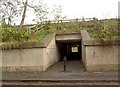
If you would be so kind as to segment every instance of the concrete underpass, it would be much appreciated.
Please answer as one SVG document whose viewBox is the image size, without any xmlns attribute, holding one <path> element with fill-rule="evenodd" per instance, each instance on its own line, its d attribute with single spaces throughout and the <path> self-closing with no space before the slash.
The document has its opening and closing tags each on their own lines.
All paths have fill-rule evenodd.
<svg viewBox="0 0 120 87">
<path fill-rule="evenodd" d="M 59 54 L 59 58 L 61 62 L 63 59 L 63 57 L 66 57 L 68 61 L 73 60 L 82 61 L 82 52 L 81 54 L 82 50 L 81 52 L 82 48 L 81 39 L 80 33 L 73 33 L 69 34 L 60 35 L 62 34 L 56 34 L 56 38 L 55 38 L 58 50 Z"/>
<path fill-rule="evenodd" d="M 57 46 L 59 57 L 58 55 L 59 59 L 59 62 L 56 63 L 51 66 L 47 69 L 47 72 L 56 72 L 63 71 L 63 58 L 66 57 L 66 63 L 67 71 L 75 72 L 79 72 L 84 71 L 84 65 L 82 61 L 82 46 L 81 37 L 80 33 L 71 33 L 69 34 L 63 34 L 65 35 L 61 34 L 56 34 L 55 38 Z"/>
</svg>

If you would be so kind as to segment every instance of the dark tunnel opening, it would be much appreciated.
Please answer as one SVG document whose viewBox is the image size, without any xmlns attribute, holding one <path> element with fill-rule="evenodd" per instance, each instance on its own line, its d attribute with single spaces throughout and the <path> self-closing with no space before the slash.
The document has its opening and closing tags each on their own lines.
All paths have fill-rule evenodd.
<svg viewBox="0 0 120 87">
<path fill-rule="evenodd" d="M 82 54 L 81 50 L 82 52 L 81 40 L 76 40 L 78 41 L 72 40 L 74 41 L 64 41 L 56 42 L 57 44 L 58 49 L 59 53 L 59 60 L 62 61 L 63 61 L 63 57 L 65 56 L 68 62 L 69 61 L 75 61 L 73 60 L 81 61 L 82 59 Z"/>
</svg>

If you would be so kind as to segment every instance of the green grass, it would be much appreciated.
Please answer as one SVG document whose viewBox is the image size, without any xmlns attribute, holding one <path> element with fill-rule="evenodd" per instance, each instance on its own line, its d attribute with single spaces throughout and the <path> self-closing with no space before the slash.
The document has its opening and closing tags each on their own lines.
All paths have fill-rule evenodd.
<svg viewBox="0 0 120 87">
<path fill-rule="evenodd" d="M 104 20 L 100 20 L 98 21 L 95 20 L 91 21 L 83 21 L 79 23 L 75 22 L 65 23 L 59 23 L 61 24 L 55 23 L 48 23 L 42 26 L 45 26 L 38 31 L 37 32 L 35 27 L 32 32 L 31 29 L 29 32 L 28 28 L 35 25 L 28 25 L 30 26 L 25 25 L 24 28 L 27 30 L 23 32 L 22 31 L 19 35 L 19 32 L 15 31 L 18 33 L 14 33 L 14 30 L 12 33 L 8 31 L 6 32 L 4 32 L 4 35 L 3 35 L 3 32 L 0 32 L 0 35 L 1 33 L 3 37 L 5 35 L 8 35 L 4 37 L 10 38 L 5 40 L 7 41 L 2 41 L 5 42 L 19 42 L 24 41 L 22 42 L 33 41 L 38 41 L 40 42 L 48 33 L 55 32 L 63 32 L 72 31 L 87 30 L 92 38 L 95 39 L 99 39 L 101 33 L 102 34 L 103 34 L 104 36 L 102 37 L 103 39 L 104 37 L 105 36 L 104 33 L 103 31 L 102 33 L 98 31 L 96 31 L 100 29 L 100 31 L 104 28 Z M 107 20 L 106 21 L 106 25 L 110 25 L 107 27 L 110 27 L 112 29 L 117 28 L 117 26 L 118 26 L 116 22 L 117 22 L 116 19 L 109 19 Z M 111 34 L 110 38 L 120 38 L 120 36 L 119 36 L 112 34 L 111 30 L 110 32 L 111 33 L 110 36 Z M 17 28 L 17 26 L 8 26 L 6 27 L 12 29 Z M 98 27 L 95 26 L 97 25 Z M 27 33 L 30 32 L 29 34 Z M 38 26 L 39 28 L 39 25 Z"/>
<path fill-rule="evenodd" d="M 39 32 L 37 36 L 37 40 L 40 41 L 48 34 L 48 31 L 43 30 Z"/>
</svg>

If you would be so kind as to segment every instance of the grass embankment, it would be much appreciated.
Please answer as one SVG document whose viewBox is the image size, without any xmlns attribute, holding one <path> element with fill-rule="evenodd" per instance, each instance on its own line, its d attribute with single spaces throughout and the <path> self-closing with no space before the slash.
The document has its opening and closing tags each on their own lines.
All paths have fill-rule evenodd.
<svg viewBox="0 0 120 87">
<path fill-rule="evenodd" d="M 1 28 L 0 30 L 0 34 L 2 38 L 1 41 L 1 45 L 3 49 L 8 49 L 9 47 L 9 49 L 13 47 L 18 47 L 22 44 L 20 43 L 33 42 L 39 42 L 50 32 L 46 30 L 35 30 L 37 29 L 32 30 L 28 28 L 24 28 L 23 30 L 20 30 L 15 27 L 8 27 L 6 28 Z"/>
<path fill-rule="evenodd" d="M 29 42 L 40 42 L 48 33 L 53 32 L 59 32 L 63 33 L 69 31 L 74 31 L 87 30 L 89 33 L 92 39 L 120 39 L 120 37 L 118 33 L 119 33 L 118 30 L 118 23 L 116 19 L 110 19 L 106 20 L 97 20 L 83 21 L 75 22 L 77 21 L 70 22 L 58 23 L 54 23 L 46 22 L 45 24 L 35 25 L 28 26 L 24 26 L 24 29 L 20 30 L 19 29 L 17 26 L 2 26 L 0 30 L 0 34 L 2 38 L 2 41 L 1 41 L 4 48 L 11 48 L 13 46 L 18 46 L 22 43 Z M 33 26 L 32 28 L 30 27 Z"/>
<path fill-rule="evenodd" d="M 97 40 L 119 40 L 120 38 L 120 31 L 118 29 L 118 20 L 114 19 L 109 19 L 105 20 L 100 20 L 96 23 L 99 25 L 97 25 L 95 29 L 95 27 L 92 29 L 88 30 L 89 33 L 91 38 Z"/>
</svg>

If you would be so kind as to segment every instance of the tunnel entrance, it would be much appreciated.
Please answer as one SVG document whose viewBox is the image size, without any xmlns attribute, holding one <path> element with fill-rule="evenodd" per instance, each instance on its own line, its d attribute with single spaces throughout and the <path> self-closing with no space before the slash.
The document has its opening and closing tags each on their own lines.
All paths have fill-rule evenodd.
<svg viewBox="0 0 120 87">
<path fill-rule="evenodd" d="M 69 71 L 72 72 L 80 72 L 85 70 L 84 63 L 83 65 L 82 52 L 82 38 L 80 33 L 78 32 L 67 32 L 65 33 L 64 33 L 60 34 L 62 33 L 57 33 L 55 36 L 56 45 L 57 47 L 56 46 L 58 58 L 56 58 L 60 60 L 56 62 L 57 63 L 50 67 L 48 71 L 55 71 L 55 70 L 60 72 L 65 70 L 69 72 Z"/>
<path fill-rule="evenodd" d="M 62 61 L 63 61 L 63 57 L 66 56 L 67 61 L 73 61 L 78 60 L 76 61 L 81 61 L 82 57 L 82 52 L 81 54 L 82 49 L 81 44 L 81 40 L 76 40 L 78 41 L 73 40 L 69 41 L 63 41 L 59 42 L 61 41 L 57 42 L 56 41 L 59 53 L 59 60 Z"/>
</svg>

